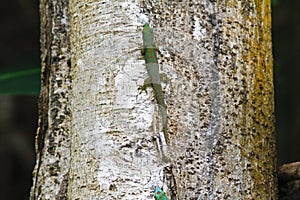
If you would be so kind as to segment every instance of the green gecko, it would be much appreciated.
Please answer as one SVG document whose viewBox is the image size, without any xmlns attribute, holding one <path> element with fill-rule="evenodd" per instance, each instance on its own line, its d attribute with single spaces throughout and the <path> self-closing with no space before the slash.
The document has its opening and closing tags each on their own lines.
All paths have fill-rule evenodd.
<svg viewBox="0 0 300 200">
<path fill-rule="evenodd" d="M 158 104 L 161 116 L 162 116 L 163 131 L 166 142 L 167 143 L 169 142 L 169 138 L 167 126 L 168 125 L 167 116 L 167 107 L 165 103 L 164 96 L 164 95 L 161 84 L 161 80 L 165 74 L 160 74 L 159 72 L 159 68 L 154 41 L 153 33 L 148 23 L 145 23 L 143 29 L 143 53 L 145 58 L 147 73 L 148 71 L 149 78 L 145 80 L 144 85 L 139 89 L 145 90 L 148 86 L 152 86 L 156 100 Z"/>
</svg>

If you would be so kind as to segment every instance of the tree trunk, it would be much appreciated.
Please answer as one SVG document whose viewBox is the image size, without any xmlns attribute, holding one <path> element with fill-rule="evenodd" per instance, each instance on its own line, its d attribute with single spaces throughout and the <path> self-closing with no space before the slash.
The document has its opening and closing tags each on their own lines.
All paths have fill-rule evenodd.
<svg viewBox="0 0 300 200">
<path fill-rule="evenodd" d="M 153 199 L 154 187 L 158 186 L 164 190 L 169 199 L 277 199 L 275 167 L 274 112 L 270 20 L 270 1 L 222 1 L 138 1 L 87 1 L 72 0 L 69 5 L 63 1 L 41 2 L 41 40 L 43 75 L 43 87 L 41 93 L 39 127 L 37 137 L 37 162 L 34 172 L 34 183 L 31 193 L 31 199 Z M 168 123 L 169 143 L 161 142 L 162 136 L 160 132 L 162 125 L 160 114 L 152 89 L 147 89 L 147 93 L 140 93 L 139 89 L 147 75 L 144 59 L 140 52 L 143 43 L 142 34 L 144 15 L 148 18 L 153 29 L 155 39 L 159 46 L 157 55 L 160 68 L 168 77 L 170 82 L 163 85 L 168 115 Z"/>
</svg>

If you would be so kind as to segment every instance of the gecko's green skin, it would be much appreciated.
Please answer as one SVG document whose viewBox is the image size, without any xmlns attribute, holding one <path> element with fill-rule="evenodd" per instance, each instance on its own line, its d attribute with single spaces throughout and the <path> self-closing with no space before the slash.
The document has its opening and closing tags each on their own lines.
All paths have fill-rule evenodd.
<svg viewBox="0 0 300 200">
<path fill-rule="evenodd" d="M 168 200 L 164 192 L 158 187 L 156 187 L 155 190 L 155 195 L 154 196 L 156 200 Z"/>
<path fill-rule="evenodd" d="M 159 68 L 154 41 L 153 33 L 148 23 L 146 23 L 143 28 L 143 44 L 146 66 L 147 72 L 148 70 L 149 77 L 145 82 L 143 87 L 142 88 L 144 91 L 148 86 L 152 86 L 157 103 L 158 103 L 163 122 L 163 131 L 166 142 L 168 143 L 169 139 L 167 125 L 168 124 L 167 119 L 167 107 L 165 103 L 164 95 L 161 84 L 161 75 L 159 72 Z"/>
</svg>

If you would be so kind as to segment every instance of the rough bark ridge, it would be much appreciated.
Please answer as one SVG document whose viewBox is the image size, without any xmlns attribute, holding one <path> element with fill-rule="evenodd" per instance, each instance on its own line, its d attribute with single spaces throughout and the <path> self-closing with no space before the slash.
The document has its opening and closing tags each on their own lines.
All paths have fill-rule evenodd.
<svg viewBox="0 0 300 200">
<path fill-rule="evenodd" d="M 35 168 L 33 172 L 33 185 L 31 191 L 30 199 L 66 199 L 70 152 L 69 147 L 70 112 L 69 111 L 70 71 L 69 34 L 68 5 L 68 1 L 62 1 L 58 0 L 48 1 L 40 0 L 41 26 L 41 33 L 40 40 L 41 48 L 42 84 L 39 105 L 39 124 L 36 139 L 36 148 L 37 160 Z"/>
</svg>

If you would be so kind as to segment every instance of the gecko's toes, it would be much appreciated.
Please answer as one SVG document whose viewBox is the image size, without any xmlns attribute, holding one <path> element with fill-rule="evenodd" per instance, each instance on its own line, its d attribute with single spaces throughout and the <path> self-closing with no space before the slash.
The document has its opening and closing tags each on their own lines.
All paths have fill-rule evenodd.
<svg viewBox="0 0 300 200">
<path fill-rule="evenodd" d="M 145 86 L 142 86 L 138 87 L 139 94 L 140 94 L 144 91 L 147 95 L 147 91 Z"/>
</svg>

